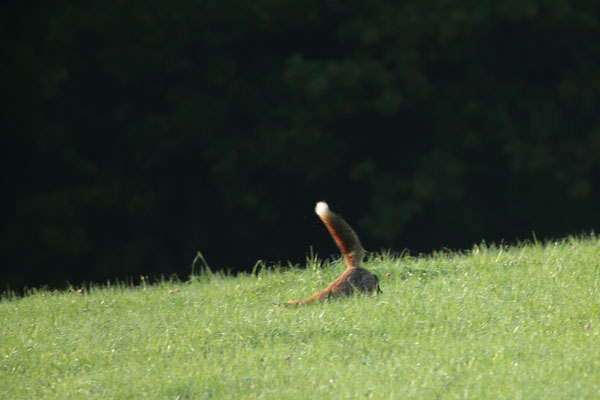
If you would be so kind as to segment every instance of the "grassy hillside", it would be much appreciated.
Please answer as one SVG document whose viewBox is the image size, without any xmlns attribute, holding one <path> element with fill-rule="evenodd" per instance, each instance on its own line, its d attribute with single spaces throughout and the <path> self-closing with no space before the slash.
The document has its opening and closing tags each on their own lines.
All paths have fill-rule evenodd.
<svg viewBox="0 0 600 400">
<path fill-rule="evenodd" d="M 94 287 L 64 292 L 39 291 L 22 298 L 5 297 L 0 304 L 0 398 L 114 399 L 281 398 L 391 399 L 408 398 L 490 398 L 533 399 L 598 398 L 600 394 L 600 240 L 594 236 L 583 239 L 570 238 L 559 243 L 489 248 L 481 245 L 464 254 L 438 254 L 421 258 L 373 255 L 365 265 L 379 275 L 383 295 L 361 296 L 297 308 L 276 307 L 273 303 L 300 298 L 326 286 L 343 268 L 343 263 L 308 263 L 307 268 L 264 270 L 253 276 L 229 277 L 215 274 L 197 277 L 188 282 L 141 283 L 137 286 Z"/>
</svg>

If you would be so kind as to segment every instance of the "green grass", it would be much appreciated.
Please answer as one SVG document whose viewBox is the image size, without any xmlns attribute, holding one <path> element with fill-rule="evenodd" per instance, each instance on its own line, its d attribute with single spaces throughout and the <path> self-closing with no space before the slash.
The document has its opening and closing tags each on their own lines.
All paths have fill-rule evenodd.
<svg viewBox="0 0 600 400">
<path fill-rule="evenodd" d="M 344 269 L 341 261 L 320 264 L 309 262 L 307 268 L 261 270 L 257 275 L 232 277 L 215 274 L 196 277 L 189 282 L 162 282 L 151 285 L 99 287 L 59 292 L 39 291 L 22 298 L 5 296 L 0 303 L 1 338 L 0 349 L 0 399 L 205 399 L 267 398 L 272 399 L 350 399 L 457 398 L 556 399 L 599 398 L 600 390 L 600 241 L 593 235 L 587 238 L 570 238 L 558 243 L 504 247 L 477 246 L 467 254 L 437 254 L 421 258 L 372 255 L 365 265 L 380 276 L 382 295 L 360 296 L 297 308 L 275 307 L 272 303 L 301 298 L 325 286 Z"/>
</svg>

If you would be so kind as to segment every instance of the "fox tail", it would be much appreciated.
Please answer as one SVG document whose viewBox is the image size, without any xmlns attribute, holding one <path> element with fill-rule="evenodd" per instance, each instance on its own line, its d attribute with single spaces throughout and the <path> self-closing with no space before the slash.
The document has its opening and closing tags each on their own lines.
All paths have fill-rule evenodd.
<svg viewBox="0 0 600 400">
<path fill-rule="evenodd" d="M 326 227 L 343 255 L 348 268 L 359 268 L 364 257 L 365 252 L 356 233 L 345 220 L 330 210 L 327 203 L 321 201 L 316 204 L 315 211 Z"/>
</svg>

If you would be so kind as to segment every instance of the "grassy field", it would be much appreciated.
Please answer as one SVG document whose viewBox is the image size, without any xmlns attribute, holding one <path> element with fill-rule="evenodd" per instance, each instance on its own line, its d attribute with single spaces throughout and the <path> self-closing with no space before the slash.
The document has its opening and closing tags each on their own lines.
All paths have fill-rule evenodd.
<svg viewBox="0 0 600 400">
<path fill-rule="evenodd" d="M 188 282 L 141 282 L 138 286 L 116 285 L 58 292 L 39 291 L 22 298 L 4 297 L 0 303 L 1 338 L 0 347 L 0 398 L 5 399 L 245 399 L 310 399 L 495 398 L 518 399 L 587 399 L 600 398 L 600 240 L 594 236 L 582 239 L 572 238 L 556 243 L 502 247 L 475 246 L 471 252 L 430 255 L 422 258 L 373 254 L 365 265 L 380 276 L 382 295 L 360 296 L 297 308 L 274 307 L 273 303 L 301 298 L 325 286 L 344 269 L 342 262 L 322 263 L 308 262 L 307 268 L 264 269 L 253 275 L 232 277 L 215 274 L 194 277 Z"/>
</svg>

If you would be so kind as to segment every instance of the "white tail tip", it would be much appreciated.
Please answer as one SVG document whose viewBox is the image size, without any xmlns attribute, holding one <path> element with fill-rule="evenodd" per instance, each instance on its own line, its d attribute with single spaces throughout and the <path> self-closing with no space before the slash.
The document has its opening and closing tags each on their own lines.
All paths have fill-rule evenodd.
<svg viewBox="0 0 600 400">
<path fill-rule="evenodd" d="M 321 201 L 316 204 L 315 211 L 317 215 L 322 216 L 327 214 L 328 212 L 329 214 L 329 208 L 327 203 Z"/>
</svg>

